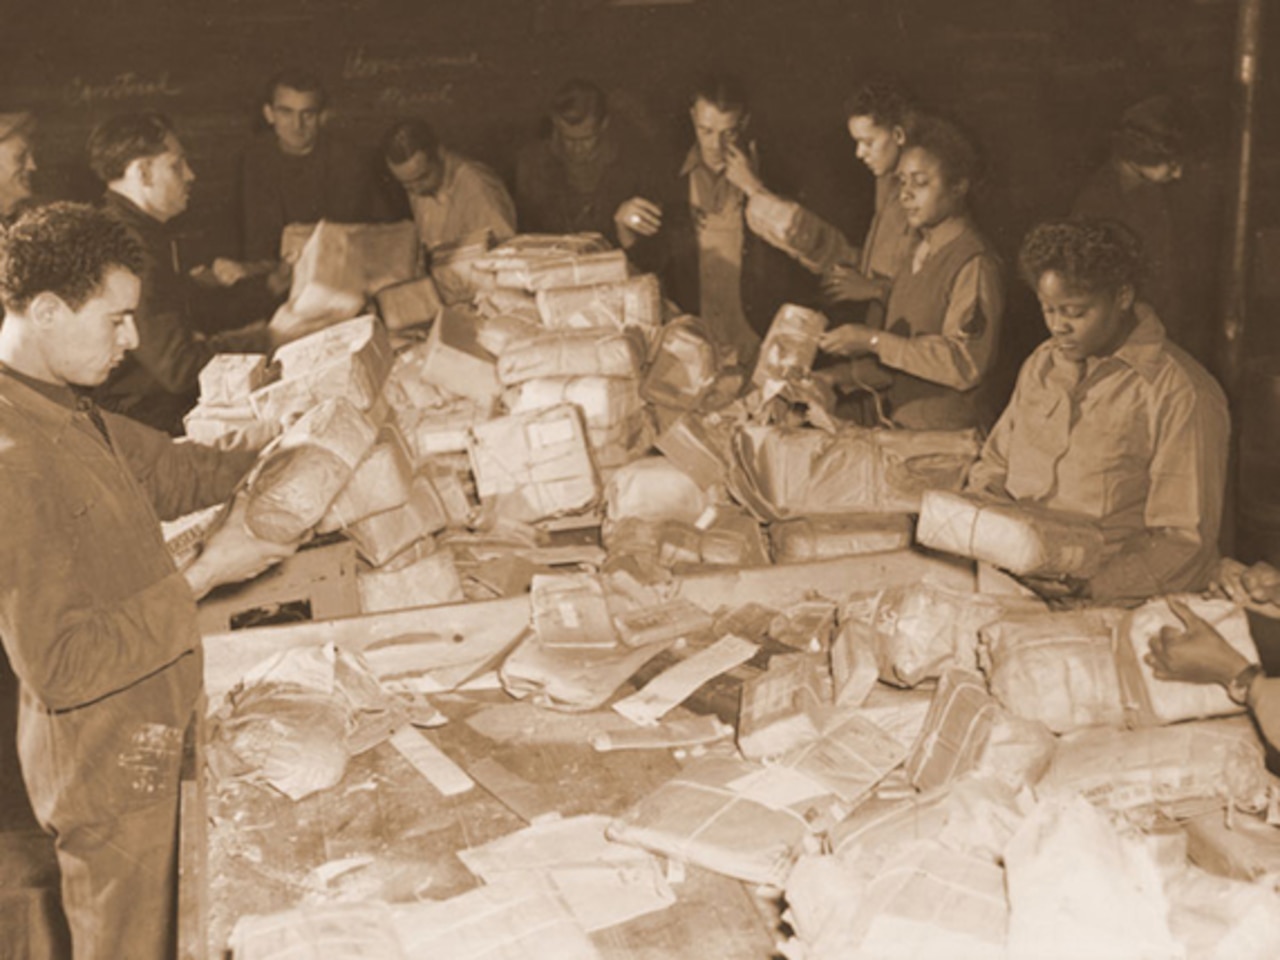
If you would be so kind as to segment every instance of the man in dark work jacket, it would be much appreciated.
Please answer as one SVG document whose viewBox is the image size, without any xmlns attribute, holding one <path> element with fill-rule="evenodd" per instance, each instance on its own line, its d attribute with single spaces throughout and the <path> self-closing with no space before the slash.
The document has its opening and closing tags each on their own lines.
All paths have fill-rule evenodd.
<svg viewBox="0 0 1280 960">
<path fill-rule="evenodd" d="M 255 540 L 246 532 L 242 497 L 206 541 L 201 554 L 179 571 L 164 544 L 159 518 L 170 519 L 228 499 L 255 456 L 175 440 L 134 421 L 100 410 L 75 390 L 95 386 L 138 340 L 133 318 L 144 260 L 135 238 L 115 220 L 82 204 L 54 203 L 28 211 L 0 236 L 0 301 L 8 313 L 0 330 L 0 522 L 0 636 L 20 681 L 18 747 L 28 796 L 40 824 L 55 837 L 63 900 L 76 960 L 162 960 L 174 957 L 178 803 L 183 737 L 197 704 L 203 672 L 195 602 L 216 586 L 252 578 L 295 548 Z"/>
<path fill-rule="evenodd" d="M 742 142 L 749 118 L 745 98 L 737 82 L 729 78 L 711 77 L 700 82 L 693 93 L 690 114 L 697 138 L 669 189 L 657 201 L 638 196 L 624 202 L 614 215 L 620 243 L 639 268 L 660 274 L 665 294 L 685 311 L 699 316 L 715 341 L 736 348 L 743 365 L 751 365 L 778 307 L 789 301 L 806 302 L 813 298 L 813 281 L 790 259 L 755 236 L 745 223 L 745 196 L 724 174 L 732 153 L 745 152 L 754 159 L 754 145 Z"/>
<path fill-rule="evenodd" d="M 96 128 L 89 141 L 90 164 L 107 186 L 104 211 L 130 228 L 143 245 L 142 295 L 135 315 L 140 344 L 94 393 L 102 406 L 178 436 L 182 431 L 182 417 L 196 404 L 199 372 L 215 354 L 230 352 L 267 353 L 279 345 L 277 334 L 262 322 L 205 338 L 198 330 L 228 326 L 227 319 L 266 318 L 284 287 L 281 276 L 251 278 L 226 288 L 199 284 L 179 271 L 167 223 L 186 208 L 194 175 L 168 120 L 155 112 L 115 116 Z"/>
</svg>

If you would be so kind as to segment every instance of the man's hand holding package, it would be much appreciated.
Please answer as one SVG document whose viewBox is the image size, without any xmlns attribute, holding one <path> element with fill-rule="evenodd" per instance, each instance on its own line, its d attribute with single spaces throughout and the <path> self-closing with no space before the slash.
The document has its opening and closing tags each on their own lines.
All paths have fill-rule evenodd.
<svg viewBox="0 0 1280 960">
<path fill-rule="evenodd" d="M 201 552 L 183 572 L 196 598 L 200 599 L 217 586 L 249 580 L 296 552 L 299 543 L 279 544 L 254 537 L 245 523 L 246 501 L 244 495 L 237 495 L 221 522 L 207 537 Z"/>
<path fill-rule="evenodd" d="M 1248 566 L 1230 558 L 1223 558 L 1216 574 L 1214 586 L 1216 591 L 1236 603 L 1280 607 L 1280 571 L 1264 562 Z"/>
</svg>

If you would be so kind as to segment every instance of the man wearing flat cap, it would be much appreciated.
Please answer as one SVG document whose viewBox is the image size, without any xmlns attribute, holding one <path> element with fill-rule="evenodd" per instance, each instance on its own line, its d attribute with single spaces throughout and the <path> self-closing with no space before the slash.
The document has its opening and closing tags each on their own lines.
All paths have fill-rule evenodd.
<svg viewBox="0 0 1280 960">
<path fill-rule="evenodd" d="M 0 224 L 7 224 L 17 217 L 32 196 L 31 176 L 36 168 L 32 152 L 31 133 L 34 126 L 34 119 L 31 114 L 24 112 L 0 112 Z"/>
</svg>

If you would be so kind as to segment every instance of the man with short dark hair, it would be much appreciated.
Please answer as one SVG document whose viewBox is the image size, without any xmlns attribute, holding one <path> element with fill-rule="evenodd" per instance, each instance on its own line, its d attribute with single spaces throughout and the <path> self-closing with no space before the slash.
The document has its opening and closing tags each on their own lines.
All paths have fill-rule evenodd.
<svg viewBox="0 0 1280 960">
<path fill-rule="evenodd" d="M 285 70 L 272 77 L 265 90 L 261 112 L 272 133 L 256 138 L 245 151 L 241 166 L 242 257 L 248 262 L 279 260 L 282 230 L 291 223 L 314 223 L 321 219 L 342 223 L 367 222 L 376 218 L 372 164 L 356 150 L 327 132 L 327 94 L 318 77 L 303 71 Z"/>
<path fill-rule="evenodd" d="M 201 650 L 195 602 L 215 586 L 253 577 L 294 549 L 250 538 L 238 500 L 196 559 L 179 572 L 163 542 L 158 518 L 170 519 L 227 499 L 254 457 L 173 440 L 141 424 L 100 410 L 79 391 L 99 385 L 139 341 L 134 319 L 147 258 L 139 242 L 120 221 L 81 204 L 55 203 L 26 212 L 0 238 L 0 300 L 7 314 L 0 332 L 0 584 L 0 637 L 20 682 L 18 750 L 32 808 L 43 827 L 55 836 L 64 905 L 76 960 L 166 960 L 174 956 L 178 792 L 182 745 L 201 687 Z"/>
<path fill-rule="evenodd" d="M 1080 596 L 1105 601 L 1135 601 L 1156 595 L 1205 589 L 1215 570 L 1225 484 L 1230 425 L 1225 395 L 1210 374 L 1185 352 L 1168 340 L 1156 312 L 1134 298 L 1141 262 L 1140 244 L 1126 228 L 1112 221 L 1077 220 L 1042 223 L 1026 236 L 1019 256 L 1022 275 L 1037 293 L 1051 337 L 1024 363 L 1012 398 L 993 430 L 967 481 L 970 489 L 1095 519 L 1106 543 L 1101 570 L 1087 582 L 1036 583 L 1042 594 Z"/>
<path fill-rule="evenodd" d="M 442 146 L 434 130 L 426 121 L 416 118 L 399 122 L 390 129 L 384 138 L 383 153 L 389 172 L 404 190 L 424 247 L 430 252 L 440 247 L 455 244 L 487 230 L 500 242 L 515 235 L 516 215 L 515 206 L 500 178 L 486 166 Z"/>
<path fill-rule="evenodd" d="M 612 123 L 605 94 L 595 83 L 575 78 L 560 86 L 552 99 L 550 115 L 550 136 L 524 145 L 516 160 L 516 204 L 522 232 L 564 233 L 597 232 L 616 241 L 614 212 L 625 199 L 648 192 L 646 154 L 635 143 L 623 141 Z"/>
<path fill-rule="evenodd" d="M 17 216 L 32 197 L 31 175 L 37 170 L 32 150 L 31 135 L 35 121 L 29 112 L 0 112 L 0 225 L 9 222 Z"/>
<path fill-rule="evenodd" d="M 245 280 L 227 288 L 201 286 L 176 268 L 176 255 L 167 224 L 186 209 L 195 175 L 168 119 L 157 113 L 117 115 L 97 127 L 89 139 L 90 165 L 107 186 L 104 211 L 133 230 L 141 242 L 145 260 L 141 270 L 142 293 L 135 315 L 140 343 L 95 391 L 101 405 L 175 435 L 182 432 L 182 416 L 196 404 L 199 371 L 218 352 L 269 352 L 283 340 L 263 322 L 204 338 L 197 331 L 226 327 L 228 318 L 269 317 L 288 280 L 286 272 Z M 305 325 L 290 329 L 290 336 L 300 336 L 310 331 Z"/>
<path fill-rule="evenodd" d="M 748 137 L 750 118 L 745 91 L 735 78 L 710 75 L 697 83 L 690 99 L 690 118 L 696 138 L 675 178 L 653 196 L 635 196 L 622 203 L 614 215 L 620 243 L 639 267 L 660 274 L 666 295 L 687 312 L 698 315 L 717 344 L 735 349 L 742 365 L 750 367 L 777 309 L 786 301 L 807 299 L 802 272 L 786 256 L 766 244 L 747 228 L 745 217 L 746 195 L 727 173 L 731 163 L 759 167 L 755 142 Z"/>
</svg>

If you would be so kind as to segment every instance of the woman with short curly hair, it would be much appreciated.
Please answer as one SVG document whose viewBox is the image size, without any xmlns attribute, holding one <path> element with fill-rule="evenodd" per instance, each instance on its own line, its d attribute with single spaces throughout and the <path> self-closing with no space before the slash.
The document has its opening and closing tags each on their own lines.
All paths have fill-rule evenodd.
<svg viewBox="0 0 1280 960">
<path fill-rule="evenodd" d="M 1140 247 L 1130 231 L 1115 221 L 1051 221 L 1035 227 L 1025 238 L 1018 258 L 1022 275 L 1037 293 L 1050 336 L 1024 363 L 1012 399 L 993 430 L 967 482 L 971 490 L 1092 518 L 1102 531 L 1106 544 L 1098 573 L 1086 582 L 1061 578 L 1030 583 L 1041 594 L 1126 602 L 1169 593 L 1203 590 L 1216 567 L 1230 426 L 1223 390 L 1200 364 L 1168 340 L 1156 312 L 1136 299 L 1135 286 L 1141 271 Z"/>
</svg>

